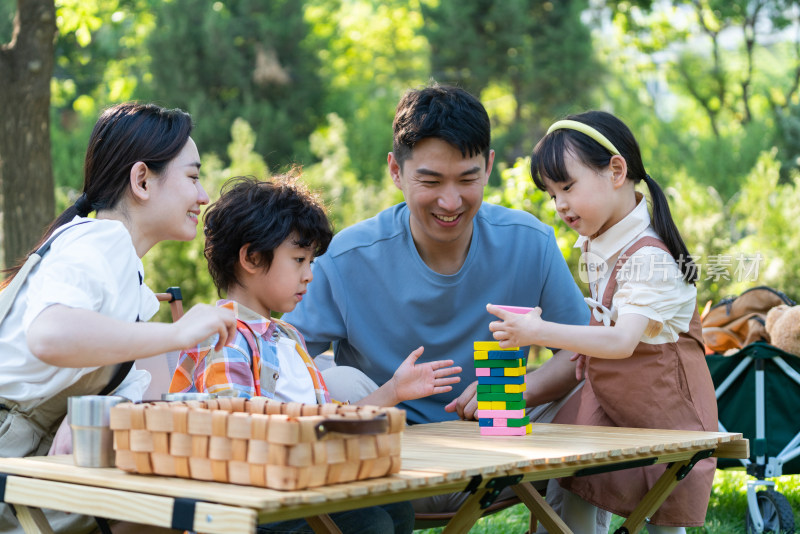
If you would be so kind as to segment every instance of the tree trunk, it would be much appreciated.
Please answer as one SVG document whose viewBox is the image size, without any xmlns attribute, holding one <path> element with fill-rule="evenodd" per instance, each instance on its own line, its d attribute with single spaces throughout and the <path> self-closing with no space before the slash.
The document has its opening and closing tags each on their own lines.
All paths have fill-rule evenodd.
<svg viewBox="0 0 800 534">
<path fill-rule="evenodd" d="M 0 251 L 2 265 L 9 266 L 22 259 L 41 237 L 44 229 L 53 219 L 55 206 L 50 137 L 50 86 L 54 62 L 54 39 L 56 34 L 55 9 L 54 0 L 18 0 L 11 42 L 0 47 L 0 190 L 0 207 L 3 221 Z"/>
</svg>

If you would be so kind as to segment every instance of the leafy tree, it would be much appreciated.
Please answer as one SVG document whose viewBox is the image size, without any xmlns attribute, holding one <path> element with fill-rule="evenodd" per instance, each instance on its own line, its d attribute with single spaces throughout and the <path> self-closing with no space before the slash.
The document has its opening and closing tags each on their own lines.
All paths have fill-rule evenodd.
<svg viewBox="0 0 800 534">
<path fill-rule="evenodd" d="M 0 193 L 2 197 L 2 263 L 7 266 L 22 258 L 39 239 L 44 228 L 53 218 L 54 207 L 53 178 L 50 154 L 50 81 L 53 70 L 53 42 L 56 31 L 54 0 L 19 0 L 9 42 L 0 46 L 0 99 L 3 119 L 0 128 Z"/>
<path fill-rule="evenodd" d="M 56 59 L 52 85 L 51 109 L 53 146 L 52 154 L 56 186 L 76 191 L 82 187 L 82 163 L 88 139 L 101 107 L 132 99 L 139 83 L 147 78 L 148 60 L 143 37 L 153 29 L 154 21 L 149 0 L 57 0 L 56 5 L 59 31 L 55 44 Z"/>
<path fill-rule="evenodd" d="M 317 73 L 319 66 L 315 53 L 308 45 L 308 25 L 303 18 L 303 3 L 290 0 L 261 1 L 257 0 L 236 0 L 225 2 L 210 0 L 173 0 L 169 2 L 154 2 L 152 7 L 159 28 L 148 36 L 147 45 L 151 60 L 148 84 L 136 93 L 143 97 L 183 108 L 192 113 L 197 125 L 193 135 L 201 150 L 224 155 L 229 140 L 228 129 L 236 117 L 245 117 L 257 134 L 256 151 L 275 164 L 286 164 L 307 159 L 307 139 L 320 120 L 320 106 L 324 90 Z"/>
<path fill-rule="evenodd" d="M 794 132 L 798 120 L 796 107 L 800 98 L 800 32 L 790 29 L 800 24 L 800 3 L 795 0 L 673 0 L 669 2 L 654 2 L 650 0 L 608 0 L 605 4 L 613 9 L 613 20 L 625 37 L 622 42 L 644 54 L 637 59 L 641 66 L 643 58 L 649 58 L 650 63 L 640 67 L 648 70 L 651 77 L 663 72 L 672 89 L 692 100 L 705 117 L 707 126 L 716 139 L 748 137 L 747 127 L 754 122 L 764 122 L 770 129 L 758 149 L 768 149 L 774 142 L 781 148 L 786 178 L 789 168 L 797 168 L 796 159 L 800 151 Z"/>
<path fill-rule="evenodd" d="M 372 0 L 307 0 L 305 17 L 313 29 L 314 48 L 318 50 L 321 78 L 328 89 L 324 105 L 327 117 L 332 112 L 347 125 L 344 136 L 339 141 L 346 144 L 353 171 L 360 183 L 382 184 L 387 176 L 386 157 L 392 146 L 392 121 L 398 100 L 407 89 L 424 85 L 429 79 L 429 50 L 427 41 L 422 33 L 423 22 L 419 0 L 387 0 L 379 2 Z"/>
<path fill-rule="evenodd" d="M 511 163 L 518 157 L 528 153 L 534 141 L 528 136 L 532 133 L 537 140 L 552 120 L 568 112 L 585 109 L 591 100 L 592 89 L 601 78 L 602 70 L 593 55 L 589 29 L 581 22 L 581 13 L 589 3 L 583 0 L 560 1 L 542 0 L 509 0 L 502 2 L 490 0 L 470 0 L 462 2 L 425 2 L 423 8 L 426 24 L 423 29 L 431 44 L 432 71 L 436 79 L 459 84 L 488 102 L 498 98 L 510 99 L 510 112 L 507 117 L 494 113 L 496 145 L 500 159 Z M 484 93 L 494 86 L 500 89 L 489 95 Z"/>
</svg>

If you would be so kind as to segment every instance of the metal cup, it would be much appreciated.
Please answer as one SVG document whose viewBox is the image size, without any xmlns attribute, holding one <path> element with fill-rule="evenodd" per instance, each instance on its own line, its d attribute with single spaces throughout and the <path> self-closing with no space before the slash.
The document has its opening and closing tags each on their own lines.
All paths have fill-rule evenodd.
<svg viewBox="0 0 800 534">
<path fill-rule="evenodd" d="M 90 396 L 76 396 L 68 398 L 68 419 L 72 433 L 73 457 L 76 465 L 84 467 L 110 467 L 114 465 L 115 459 L 113 444 L 113 435 L 109 423 L 110 410 L 112 406 L 128 400 L 120 396 L 111 396 L 94 395 Z"/>
</svg>

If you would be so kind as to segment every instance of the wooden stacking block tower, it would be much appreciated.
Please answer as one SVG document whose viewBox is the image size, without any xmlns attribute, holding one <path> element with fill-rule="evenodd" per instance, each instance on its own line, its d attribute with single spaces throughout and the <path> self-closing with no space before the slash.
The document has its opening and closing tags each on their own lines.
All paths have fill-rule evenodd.
<svg viewBox="0 0 800 534">
<path fill-rule="evenodd" d="M 532 426 L 525 412 L 525 402 L 523 394 L 525 390 L 526 355 L 518 347 L 505 349 L 501 349 L 498 342 L 476 341 L 474 345 L 474 364 L 478 381 L 477 392 L 479 429 L 482 435 L 497 435 L 508 436 L 525 435 L 531 432 Z"/>
</svg>

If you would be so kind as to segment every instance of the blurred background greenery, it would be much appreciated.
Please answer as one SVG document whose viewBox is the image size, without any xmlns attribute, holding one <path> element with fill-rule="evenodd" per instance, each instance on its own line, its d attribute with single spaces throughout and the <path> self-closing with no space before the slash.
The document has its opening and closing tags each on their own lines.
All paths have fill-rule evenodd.
<svg viewBox="0 0 800 534">
<path fill-rule="evenodd" d="M 386 155 L 391 149 L 391 124 L 396 103 L 404 91 L 434 81 L 457 84 L 480 96 L 490 113 L 497 159 L 486 200 L 529 211 L 555 228 L 561 250 L 577 274 L 576 235 L 560 222 L 548 197 L 533 187 L 525 158 L 551 122 L 565 114 L 595 108 L 610 110 L 627 122 L 639 140 L 648 172 L 667 190 L 675 218 L 700 267 L 699 306 L 754 285 L 768 284 L 795 296 L 800 274 L 800 231 L 790 222 L 799 216 L 798 161 L 800 154 L 800 2 L 781 0 L 401 0 L 55 0 L 58 31 L 51 103 L 52 152 L 58 212 L 74 199 L 82 182 L 82 163 L 89 134 L 100 110 L 113 103 L 136 99 L 189 110 L 196 122 L 194 137 L 202 154 L 204 183 L 213 201 L 226 178 L 242 174 L 263 178 L 301 164 L 308 184 L 320 191 L 339 230 L 402 199 L 386 173 Z M 149 284 L 156 290 L 181 285 L 188 304 L 216 299 L 202 256 L 202 235 L 190 243 L 162 243 L 145 257 Z M 0 43 L 11 40 L 16 2 L 0 2 Z"/>
</svg>

